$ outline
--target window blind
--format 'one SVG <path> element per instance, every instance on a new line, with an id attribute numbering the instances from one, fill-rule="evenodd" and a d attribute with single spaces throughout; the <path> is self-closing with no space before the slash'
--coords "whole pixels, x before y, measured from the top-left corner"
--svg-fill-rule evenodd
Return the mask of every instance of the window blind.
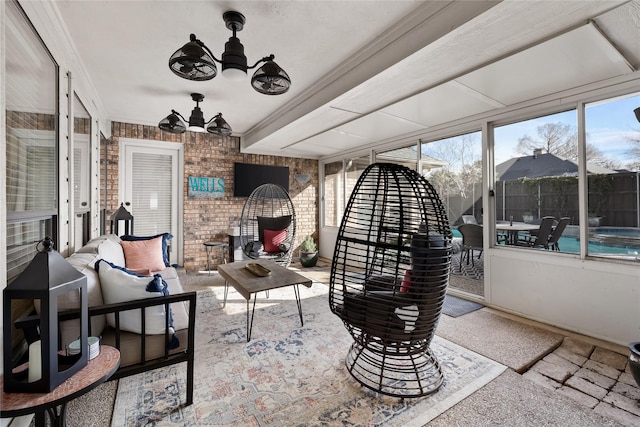
<path id="1" fill-rule="evenodd" d="M 6 57 L 6 202 L 7 216 L 6 232 L 7 246 L 7 280 L 11 280 L 20 273 L 33 258 L 37 242 L 47 234 L 55 239 L 55 221 L 58 205 L 58 150 L 57 131 L 58 125 L 57 102 L 57 66 L 35 31 L 16 2 L 7 2 L 5 7 L 6 15 L 5 41 Z"/>

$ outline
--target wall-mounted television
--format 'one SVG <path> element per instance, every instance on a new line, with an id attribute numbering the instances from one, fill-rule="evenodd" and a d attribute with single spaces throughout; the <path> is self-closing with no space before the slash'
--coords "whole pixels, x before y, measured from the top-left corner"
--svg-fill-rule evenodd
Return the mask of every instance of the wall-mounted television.
<path id="1" fill-rule="evenodd" d="M 280 184 L 288 193 L 289 189 L 289 167 L 240 163 L 234 163 L 234 197 L 248 197 L 254 189 L 261 185 L 268 183 Z"/>

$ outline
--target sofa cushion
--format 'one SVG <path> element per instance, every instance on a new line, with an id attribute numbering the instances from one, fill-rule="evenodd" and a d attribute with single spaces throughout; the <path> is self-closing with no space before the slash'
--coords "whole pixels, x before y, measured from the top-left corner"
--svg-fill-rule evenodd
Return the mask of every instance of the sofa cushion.
<path id="1" fill-rule="evenodd" d="M 142 273 L 152 271 L 158 271 L 162 270 L 166 267 L 163 258 L 162 243 L 162 237 L 158 237 L 153 239 L 133 241 L 121 241 L 121 245 L 125 256 L 125 263 L 124 265 L 127 269 Z"/>
<path id="2" fill-rule="evenodd" d="M 121 331 L 120 336 L 120 349 L 122 349 L 120 356 L 120 367 L 124 367 L 140 363 L 142 355 L 141 335 L 125 331 Z M 156 359 L 163 358 L 168 344 L 164 335 L 145 335 L 145 356 L 143 360 L 148 361 Z M 188 328 L 175 331 L 180 344 L 177 348 L 168 350 L 168 354 L 174 354 L 185 351 L 189 342 L 188 337 Z M 101 344 L 116 347 L 116 332 L 114 328 L 107 327 L 102 336 Z"/>
<path id="3" fill-rule="evenodd" d="M 163 292 L 147 291 L 147 287 L 158 278 L 148 276 L 139 276 L 132 274 L 101 259 L 97 261 L 96 266 L 100 279 L 105 303 L 109 304 L 163 296 Z M 145 325 L 147 334 L 161 334 L 165 332 L 165 310 L 163 304 L 145 309 Z M 120 329 L 140 334 L 142 331 L 140 310 L 131 310 L 120 314 Z M 115 314 L 107 314 L 107 322 L 111 327 L 116 327 Z"/>
<path id="4" fill-rule="evenodd" d="M 98 254 L 100 258 L 105 260 L 115 265 L 121 266 L 125 266 L 125 258 L 123 250 L 119 242 L 115 241 L 112 239 L 107 238 L 101 242 L 98 246 Z"/>
<path id="5" fill-rule="evenodd" d="M 170 233 L 156 234 L 158 235 L 148 236 L 124 235 L 119 238 L 123 241 L 142 241 L 155 239 L 161 236 L 162 240 L 162 253 L 163 261 L 165 266 L 170 266 L 169 253 L 169 242 L 174 236 Z"/>

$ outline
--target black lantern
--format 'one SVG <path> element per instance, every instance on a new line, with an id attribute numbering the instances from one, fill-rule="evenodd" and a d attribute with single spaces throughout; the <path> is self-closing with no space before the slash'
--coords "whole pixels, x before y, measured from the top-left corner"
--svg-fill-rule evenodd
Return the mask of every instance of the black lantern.
<path id="1" fill-rule="evenodd" d="M 134 217 L 125 209 L 122 202 L 120 208 L 111 216 L 110 223 L 110 230 L 112 234 L 119 235 L 119 224 L 121 221 L 124 223 L 125 235 L 133 234 L 133 225 Z"/>
<path id="2" fill-rule="evenodd" d="M 4 392 L 29 392 L 46 393 L 51 391 L 87 365 L 89 352 L 88 343 L 88 315 L 87 278 L 66 261 L 57 251 L 53 250 L 53 241 L 47 237 L 38 244 L 36 256 L 22 273 L 3 290 Z M 79 321 L 79 332 L 80 350 L 77 354 L 69 355 L 59 339 L 58 298 L 68 293 L 76 293 L 79 304 L 79 313 L 71 315 Z M 33 301 L 35 305 L 40 307 L 39 315 L 33 315 L 25 319 L 17 319 L 16 324 L 24 330 L 29 352 L 24 353 L 24 346 L 14 346 L 14 310 L 22 305 L 25 301 Z"/>

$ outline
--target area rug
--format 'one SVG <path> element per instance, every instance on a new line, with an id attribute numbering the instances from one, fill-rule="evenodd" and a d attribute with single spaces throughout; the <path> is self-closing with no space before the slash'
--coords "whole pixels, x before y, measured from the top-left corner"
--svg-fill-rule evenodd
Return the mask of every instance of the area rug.
<path id="1" fill-rule="evenodd" d="M 292 287 L 271 291 L 268 300 L 265 294 L 259 294 L 251 342 L 246 343 L 246 301 L 234 291 L 230 291 L 226 306 L 222 309 L 223 288 L 213 287 L 198 291 L 194 404 L 184 406 L 186 388 L 184 364 L 169 367 L 121 379 L 112 419 L 112 426 L 364 426 L 422 426 L 495 378 L 504 370 L 504 366 L 439 337 L 433 338 L 432 349 L 443 366 L 445 382 L 439 391 L 425 398 L 404 400 L 379 395 L 359 386 L 348 374 L 343 361 L 352 340 L 341 321 L 329 311 L 327 286 L 316 282 L 310 289 L 301 287 L 304 327 L 300 323 Z"/>
<path id="2" fill-rule="evenodd" d="M 451 317 L 459 317 L 484 307 L 483 305 L 475 302 L 466 300 L 450 295 L 446 295 L 443 307 L 443 314 L 447 315 Z"/>

